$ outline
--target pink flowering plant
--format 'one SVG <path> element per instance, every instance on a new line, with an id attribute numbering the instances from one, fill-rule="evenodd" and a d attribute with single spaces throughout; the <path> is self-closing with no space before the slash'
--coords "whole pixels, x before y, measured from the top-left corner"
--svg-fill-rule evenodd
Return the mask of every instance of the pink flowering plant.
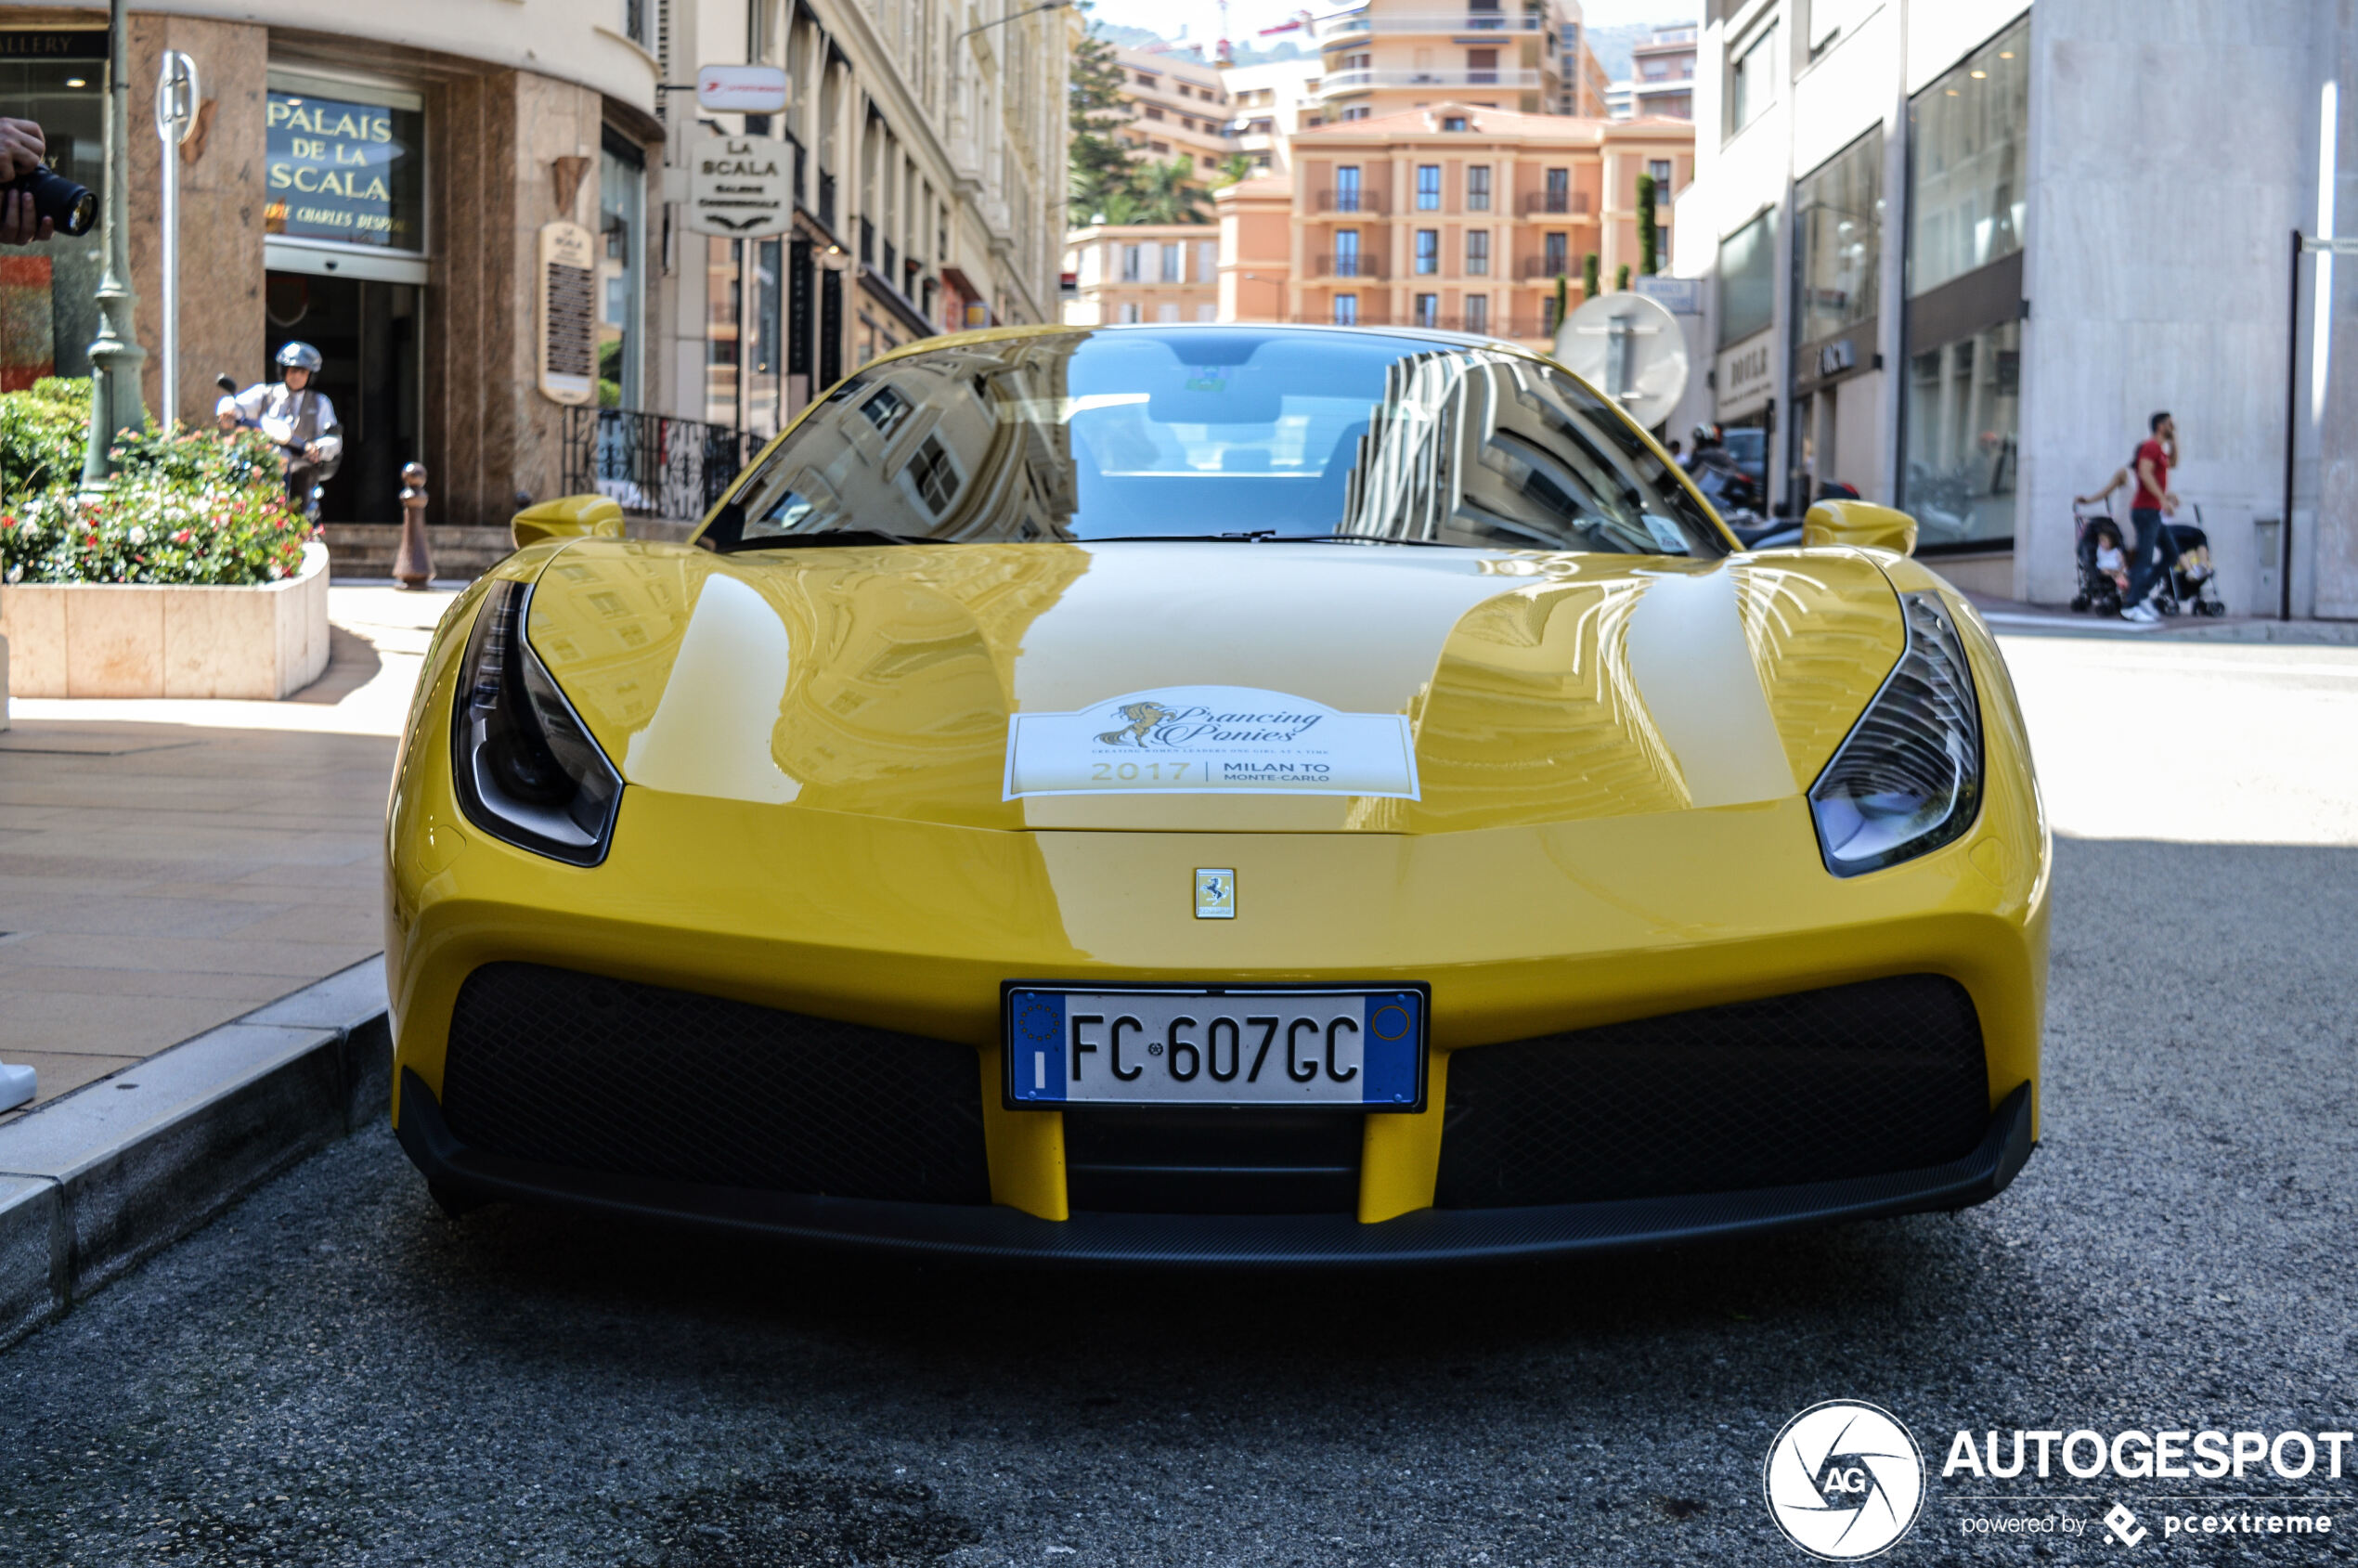
<path id="1" fill-rule="evenodd" d="M 63 400 L 43 389 L 80 384 L 86 410 L 86 383 L 42 382 L 30 392 L 0 395 L 0 581 L 255 586 L 297 574 L 309 527 L 286 499 L 275 448 L 251 431 L 229 437 L 209 431 L 166 434 L 152 427 L 122 435 L 113 450 L 119 468 L 108 494 L 89 500 L 80 498 L 79 428 L 70 463 L 61 439 L 62 424 L 45 408 L 8 408 L 19 400 L 54 406 Z"/>

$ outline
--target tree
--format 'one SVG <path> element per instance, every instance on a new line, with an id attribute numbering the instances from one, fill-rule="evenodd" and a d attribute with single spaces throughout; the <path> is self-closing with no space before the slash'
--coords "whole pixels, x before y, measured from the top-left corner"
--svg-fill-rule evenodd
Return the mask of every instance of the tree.
<path id="1" fill-rule="evenodd" d="M 1253 160 L 1244 152 L 1231 153 L 1222 164 L 1213 188 L 1220 188 L 1253 177 L 1258 171 Z"/>
<path id="2" fill-rule="evenodd" d="M 1152 224 L 1202 224 L 1208 221 L 1202 208 L 1205 193 L 1192 183 L 1194 169 L 1191 160 L 1184 156 L 1165 162 L 1150 162 L 1134 167 L 1133 175 L 1140 215 L 1134 222 Z"/>
<path id="3" fill-rule="evenodd" d="M 1614 292 L 1626 292 L 1629 286 L 1631 276 L 1631 266 L 1626 263 L 1617 266 L 1614 282 Z"/>
<path id="4" fill-rule="evenodd" d="M 1569 307 L 1568 295 L 1569 290 L 1568 278 L 1560 273 L 1555 279 L 1554 309 L 1553 317 L 1555 323 L 1560 324 L 1567 317 Z"/>
<path id="5" fill-rule="evenodd" d="M 1129 188 L 1132 178 L 1130 151 L 1117 134 L 1128 118 L 1121 92 L 1124 76 L 1112 45 L 1092 30 L 1085 32 L 1070 58 L 1068 92 L 1069 140 L 1069 189 L 1073 215 L 1090 222 L 1116 193 Z"/>
<path id="6" fill-rule="evenodd" d="M 1652 174 L 1640 174 L 1637 186 L 1637 219 L 1639 245 L 1639 273 L 1652 277 L 1658 270 L 1657 188 Z"/>
<path id="7" fill-rule="evenodd" d="M 1600 266 L 1599 253 L 1587 253 L 1584 258 L 1582 269 L 1584 298 L 1595 299 L 1600 292 Z"/>

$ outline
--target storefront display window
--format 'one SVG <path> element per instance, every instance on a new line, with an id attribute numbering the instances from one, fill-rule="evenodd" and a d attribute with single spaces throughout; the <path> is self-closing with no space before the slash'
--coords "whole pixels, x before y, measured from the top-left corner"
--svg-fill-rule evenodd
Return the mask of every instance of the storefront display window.
<path id="1" fill-rule="evenodd" d="M 1773 210 L 1763 213 L 1720 243 L 1718 273 L 1718 344 L 1722 349 L 1769 326 L 1773 317 L 1775 284 L 1774 254 L 1775 214 Z"/>
<path id="2" fill-rule="evenodd" d="M 742 303 L 740 253 L 745 241 L 711 237 L 706 239 L 706 421 L 714 424 L 735 427 L 740 423 L 740 388 Z"/>
<path id="3" fill-rule="evenodd" d="M 1919 522 L 1921 548 L 1934 549 L 2002 543 L 2014 534 L 2019 424 L 2021 322 L 2012 320 L 1939 347 L 1912 354 L 1910 363 L 1905 505 Z"/>
<path id="4" fill-rule="evenodd" d="M 599 395 L 602 407 L 641 408 L 641 347 L 644 316 L 644 167 L 640 150 L 609 136 L 602 151 L 599 187 L 602 231 L 599 256 Z"/>
<path id="5" fill-rule="evenodd" d="M 1884 203 L 1881 184 L 1883 140 L 1880 129 L 1869 133 L 1797 183 L 1796 207 L 1802 259 L 1801 325 L 1797 341 L 1807 343 L 1823 340 L 1875 315 Z"/>
<path id="6" fill-rule="evenodd" d="M 83 238 L 58 235 L 45 244 L 0 252 L 0 391 L 22 390 L 45 376 L 88 376 L 87 347 L 98 332 L 98 314 L 93 296 L 104 266 L 103 234 L 96 226 Z M 0 112 L 39 123 L 46 138 L 47 162 L 56 172 L 103 195 L 103 142 L 107 34 L 102 31 L 9 31 L 0 62 Z M 0 473 L 0 486 L 17 477 Z"/>
<path id="7" fill-rule="evenodd" d="M 414 253 L 425 250 L 423 104 L 417 94 L 272 70 L 267 91 L 265 231 L 275 238 Z"/>
<path id="8" fill-rule="evenodd" d="M 1915 97 L 1911 107 L 1910 294 L 1918 295 L 2022 249 L 2025 218 L 2029 24 L 2027 18 L 1989 42 Z"/>

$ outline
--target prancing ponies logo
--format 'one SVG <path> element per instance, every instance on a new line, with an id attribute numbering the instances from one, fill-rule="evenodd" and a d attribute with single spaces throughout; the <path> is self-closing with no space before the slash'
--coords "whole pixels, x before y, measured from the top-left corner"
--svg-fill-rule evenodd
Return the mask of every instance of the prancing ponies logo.
<path id="1" fill-rule="evenodd" d="M 1764 1464 L 1764 1490 L 1770 1518 L 1790 1541 L 1811 1555 L 1829 1561 L 1856 1561 L 1878 1555 L 1901 1539 L 1914 1524 L 1924 1497 L 1924 1461 L 1911 1433 L 1894 1416 L 1872 1404 L 1840 1400 L 1821 1403 L 1796 1415 L 1776 1436 Z"/>

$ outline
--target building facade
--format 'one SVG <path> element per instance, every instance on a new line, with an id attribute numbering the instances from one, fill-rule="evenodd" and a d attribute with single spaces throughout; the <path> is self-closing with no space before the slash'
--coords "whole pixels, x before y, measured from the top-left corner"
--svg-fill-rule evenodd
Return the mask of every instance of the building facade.
<path id="1" fill-rule="evenodd" d="M 1321 58 L 1319 94 L 1323 115 L 1329 123 L 1380 117 L 1425 108 L 1441 101 L 1536 115 L 1556 111 L 1581 80 L 1576 62 L 1566 59 L 1563 30 L 1579 16 L 1568 0 L 1465 0 L 1462 6 L 1445 7 L 1427 0 L 1365 0 L 1354 6 L 1313 19 L 1311 25 Z"/>
<path id="2" fill-rule="evenodd" d="M 1147 322 L 1209 322 L 1217 318 L 1219 278 L 1219 230 L 1208 225 L 1094 226 L 1068 235 L 1064 268 L 1073 285 L 1064 303 L 1062 319 L 1072 326 Z"/>
<path id="3" fill-rule="evenodd" d="M 888 20 L 837 0 L 415 0 L 399 6 L 297 5 L 291 0 L 156 0 L 130 15 L 128 236 L 149 411 L 191 422 L 209 420 L 216 373 L 257 382 L 290 338 L 319 347 L 348 454 L 322 503 L 330 525 L 395 523 L 404 463 L 424 462 L 434 524 L 503 525 L 519 500 L 600 483 L 640 509 L 694 515 L 705 491 L 667 499 L 610 473 L 630 444 L 628 414 L 710 424 L 715 456 L 767 434 L 814 391 L 889 342 L 978 321 L 1053 319 L 1064 176 L 1063 95 L 1071 17 L 1053 11 L 961 37 L 958 29 L 1025 9 L 1010 3 L 958 12 L 928 0 Z M 0 18 L 0 97 L 45 125 L 59 172 L 101 189 L 109 45 L 103 6 L 18 6 Z M 87 373 L 103 237 L 94 232 L 0 257 L 0 386 Z M 772 240 L 712 240 L 686 227 L 690 165 L 707 137 L 774 136 L 797 181 L 793 230 Z M 161 149 L 150 116 L 162 51 L 195 60 L 201 98 L 195 134 L 178 151 L 178 395 L 162 409 Z M 707 114 L 662 84 L 693 79 L 700 63 L 785 64 L 793 84 L 784 123 Z M 557 290 L 547 252 L 552 231 L 573 235 L 580 281 Z"/>
<path id="4" fill-rule="evenodd" d="M 671 202 L 682 201 L 698 150 L 724 136 L 780 137 L 792 170 L 794 219 L 787 234 L 754 240 L 677 232 L 654 296 L 653 357 L 666 368 L 637 403 L 765 439 L 847 371 L 914 338 L 973 327 L 1054 321 L 1059 310 L 1056 273 L 1064 243 L 1066 71 L 1080 19 L 1001 0 L 968 7 L 925 0 L 880 7 L 833 0 L 676 0 L 660 7 L 655 53 L 666 81 L 692 80 L 699 64 L 746 61 L 783 66 L 790 84 L 788 109 L 777 118 L 707 113 L 680 94 L 665 110 L 675 133 L 661 179 Z"/>
<path id="5" fill-rule="evenodd" d="M 1710 0 L 1697 71 L 1698 177 L 1678 204 L 1691 240 L 1676 270 L 1702 280 L 1711 374 L 1691 408 L 1768 431 L 1771 491 L 1789 511 L 1833 479 L 1917 515 L 1923 552 L 1964 587 L 2003 596 L 2059 603 L 2075 591 L 2073 495 L 2096 489 L 2130 456 L 2157 409 L 2177 416 L 2183 460 L 2171 482 L 2208 531 L 2230 610 L 2271 613 L 2285 603 L 2286 473 L 2291 471 L 2289 601 L 2295 615 L 2358 616 L 2358 486 L 2350 359 L 2353 314 L 2325 253 L 2290 262 L 2292 234 L 2331 232 L 2336 209 L 2348 214 L 2353 134 L 2337 85 L 2358 68 L 2358 37 L 2342 7 L 2199 0 L 2161 10 L 2126 0 Z M 2222 87 L 2239 104 L 2236 157 L 2216 155 Z"/>
<path id="6" fill-rule="evenodd" d="M 1115 54 L 1124 77 L 1121 94 L 1133 120 L 1120 134 L 1140 159 L 1158 162 L 1185 158 L 1191 166 L 1194 185 L 1209 187 L 1238 146 L 1230 133 L 1231 99 L 1220 69 L 1187 51 L 1155 52 L 1120 47 Z"/>
<path id="7" fill-rule="evenodd" d="M 1639 267 L 1638 181 L 1648 174 L 1674 191 L 1691 177 L 1692 128 L 1676 122 L 1611 123 L 1486 109 L 1445 101 L 1431 108 L 1318 127 L 1296 137 L 1291 175 L 1248 181 L 1217 193 L 1222 227 L 1220 318 L 1418 325 L 1491 333 L 1545 346 L 1552 341 L 1559 278 L 1576 302 L 1587 258 L 1593 254 L 1607 287 L 1622 265 Z M 1670 249 L 1666 202 L 1661 240 Z"/>
<path id="8" fill-rule="evenodd" d="M 1698 51 L 1698 27 L 1691 24 L 1656 29 L 1649 39 L 1633 46 L 1629 117 L 1661 117 L 1686 120 L 1693 119 L 1692 93 Z"/>
<path id="9" fill-rule="evenodd" d="M 1231 100 L 1232 115 L 1228 127 L 1237 150 L 1250 160 L 1254 175 L 1289 172 L 1291 137 L 1325 122 L 1318 96 L 1320 59 L 1314 55 L 1225 69 L 1223 74 Z"/>

